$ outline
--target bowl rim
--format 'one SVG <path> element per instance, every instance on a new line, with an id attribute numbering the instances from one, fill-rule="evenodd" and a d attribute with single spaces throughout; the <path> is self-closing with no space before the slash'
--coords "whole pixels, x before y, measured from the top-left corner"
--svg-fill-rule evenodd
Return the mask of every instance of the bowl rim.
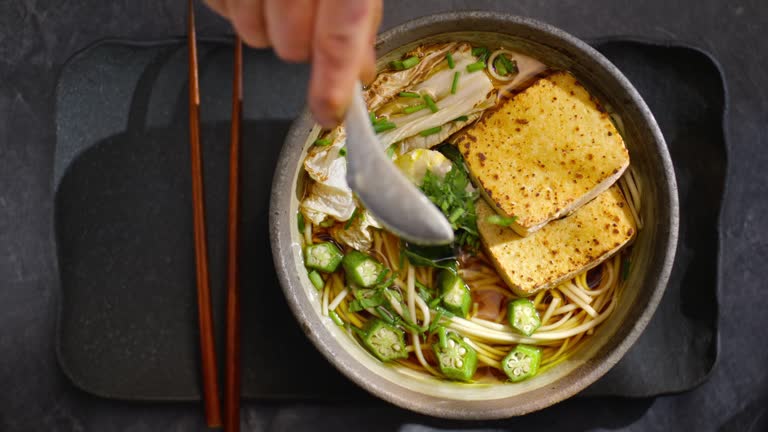
<path id="1" fill-rule="evenodd" d="M 403 408 L 438 417 L 460 419 L 493 419 L 515 416 L 542 409 L 573 396 L 597 380 L 615 365 L 636 341 L 652 317 L 666 289 L 673 263 L 678 239 L 679 213 L 678 192 L 671 158 L 662 134 L 650 110 L 635 88 L 616 66 L 584 41 L 552 25 L 526 17 L 489 11 L 455 11 L 425 16 L 405 22 L 379 34 L 376 44 L 377 48 L 398 35 L 447 21 L 452 22 L 469 18 L 476 20 L 526 27 L 564 42 L 572 52 L 579 52 L 590 59 L 596 66 L 614 79 L 628 98 L 628 103 L 636 108 L 640 124 L 647 128 L 653 140 L 651 146 L 659 158 L 664 176 L 659 193 L 666 196 L 669 206 L 668 220 L 658 222 L 667 228 L 659 231 L 662 257 L 658 271 L 646 284 L 653 288 L 635 322 L 625 325 L 629 328 L 615 345 L 606 348 L 606 353 L 597 361 L 587 361 L 569 374 L 574 377 L 560 388 L 552 389 L 552 397 L 540 398 L 490 409 L 447 409 L 429 402 L 427 398 L 412 398 L 376 385 L 376 381 L 385 378 L 371 377 L 368 370 L 344 350 L 335 336 L 325 329 L 319 318 L 307 308 L 310 300 L 304 293 L 300 280 L 296 274 L 292 250 L 290 229 L 295 226 L 290 210 L 291 199 L 294 195 L 293 191 L 286 193 L 286 189 L 293 185 L 297 168 L 290 155 L 302 152 L 308 133 L 315 122 L 306 108 L 291 126 L 280 154 L 273 180 L 270 202 L 270 238 L 276 271 L 289 306 L 307 337 L 331 364 L 349 379 L 373 395 Z"/>

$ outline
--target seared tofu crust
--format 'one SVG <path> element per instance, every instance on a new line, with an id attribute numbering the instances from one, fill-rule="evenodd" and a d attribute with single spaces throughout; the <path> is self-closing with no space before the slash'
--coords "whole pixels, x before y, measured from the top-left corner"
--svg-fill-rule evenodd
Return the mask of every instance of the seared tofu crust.
<path id="1" fill-rule="evenodd" d="M 569 73 L 557 72 L 538 80 L 525 90 L 506 101 L 494 111 L 486 113 L 477 123 L 459 136 L 456 142 L 476 183 L 489 203 L 502 215 L 518 217 L 512 227 L 519 235 L 527 235 L 540 229 L 548 223 L 574 211 L 610 187 L 622 174 L 629 164 L 629 155 L 622 139 L 608 115 L 580 83 Z"/>
<path id="2" fill-rule="evenodd" d="M 636 231 L 635 221 L 618 186 L 613 186 L 567 217 L 551 222 L 537 232 L 525 237 L 519 235 L 512 229 L 489 223 L 486 218 L 496 212 L 483 200 L 478 200 L 477 210 L 479 234 L 485 248 L 500 275 L 518 296 L 529 296 L 541 290 L 550 288 L 596 266 L 617 252 L 632 239 Z"/>

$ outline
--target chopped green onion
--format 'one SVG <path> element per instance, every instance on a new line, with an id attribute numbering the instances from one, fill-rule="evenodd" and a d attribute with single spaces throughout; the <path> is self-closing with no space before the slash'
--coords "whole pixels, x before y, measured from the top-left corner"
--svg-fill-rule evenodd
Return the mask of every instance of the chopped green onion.
<path id="1" fill-rule="evenodd" d="M 403 68 L 406 69 L 412 68 L 420 62 L 419 58 L 415 56 L 412 56 L 402 61 Z"/>
<path id="2" fill-rule="evenodd" d="M 419 132 L 419 136 L 420 135 L 424 137 L 435 134 L 440 132 L 442 128 L 441 126 L 436 126 Z"/>
<path id="3" fill-rule="evenodd" d="M 453 58 L 451 52 L 448 52 L 446 55 L 447 62 L 450 69 L 454 69 L 455 67 L 455 63 Z"/>
<path id="4" fill-rule="evenodd" d="M 424 104 L 418 104 L 420 105 L 410 106 L 403 109 L 404 113 L 409 114 L 422 110 L 428 107 Z"/>
<path id="5" fill-rule="evenodd" d="M 625 258 L 622 263 L 622 271 L 621 275 L 622 277 L 622 281 L 626 281 L 628 279 L 630 271 L 630 267 L 631 263 L 629 259 Z"/>
<path id="6" fill-rule="evenodd" d="M 386 150 L 386 152 L 387 156 L 391 159 L 394 157 L 395 153 L 395 144 L 391 144 Z"/>
<path id="7" fill-rule="evenodd" d="M 417 56 L 413 56 L 403 60 L 396 60 L 391 62 L 390 65 L 393 69 L 398 70 L 403 70 L 411 68 L 418 64 L 420 60 Z"/>
<path id="8" fill-rule="evenodd" d="M 297 222 L 298 228 L 300 233 L 303 233 L 305 229 L 306 224 L 305 223 L 305 219 L 302 213 L 298 211 L 297 218 Z"/>
<path id="9" fill-rule="evenodd" d="M 346 148 L 344 147 L 343 147 L 339 149 L 339 156 L 343 156 L 342 157 L 346 156 L 347 152 Z"/>
<path id="10" fill-rule="evenodd" d="M 386 116 L 382 116 L 374 120 L 373 125 L 379 125 L 385 123 L 389 121 L 387 117 Z"/>
<path id="11" fill-rule="evenodd" d="M 431 96 L 425 94 L 424 99 L 425 101 L 430 110 L 434 113 L 438 111 L 439 109 L 434 101 Z"/>
<path id="12" fill-rule="evenodd" d="M 374 132 L 379 133 L 388 130 L 397 128 L 396 124 L 390 121 L 385 122 L 387 123 L 383 123 L 374 125 Z"/>
<path id="13" fill-rule="evenodd" d="M 504 56 L 503 55 L 499 55 L 494 62 L 493 66 L 498 74 L 502 76 L 505 76 L 509 74 L 509 72 L 505 66 L 503 61 L 500 59 Z"/>
<path id="14" fill-rule="evenodd" d="M 472 54 L 477 57 L 479 61 L 485 64 L 486 60 L 487 60 L 490 53 L 488 49 L 485 47 L 477 47 L 472 49 Z"/>
<path id="15" fill-rule="evenodd" d="M 502 215 L 491 215 L 486 218 L 486 222 L 496 225 L 507 227 L 514 223 L 517 218 L 516 216 L 508 217 L 500 216 Z"/>
<path id="16" fill-rule="evenodd" d="M 502 54 L 497 57 L 499 58 L 504 65 L 504 66 L 507 70 L 509 72 L 516 74 L 519 72 L 516 61 L 508 59 L 505 55 Z"/>
<path id="17" fill-rule="evenodd" d="M 455 94 L 457 90 L 460 73 L 461 72 L 457 71 L 454 74 L 454 75 L 451 87 L 451 94 Z"/>
<path id="18" fill-rule="evenodd" d="M 351 216 L 345 223 L 344 226 L 344 230 L 345 230 L 349 229 L 356 218 L 359 217 L 360 213 L 359 211 L 359 207 L 356 207 Z"/>
<path id="19" fill-rule="evenodd" d="M 413 92 L 400 92 L 399 95 L 400 97 L 413 98 L 421 98 L 421 96 L 419 93 Z"/>
<path id="20" fill-rule="evenodd" d="M 333 218 L 329 217 L 318 224 L 322 227 L 327 228 L 332 226 L 335 224 L 335 220 Z"/>
<path id="21" fill-rule="evenodd" d="M 339 316 L 335 311 L 331 310 L 332 311 L 328 311 L 330 317 L 333 322 L 337 325 L 341 327 L 344 327 L 344 323 Z"/>
<path id="22" fill-rule="evenodd" d="M 464 115 L 463 115 L 454 119 L 453 121 L 457 121 L 464 122 L 468 121 L 468 116 Z"/>
<path id="23" fill-rule="evenodd" d="M 369 117 L 372 124 L 374 124 L 376 120 L 376 116 L 374 112 L 372 111 L 369 112 Z"/>
<path id="24" fill-rule="evenodd" d="M 466 70 L 470 73 L 475 72 L 481 70 L 485 68 L 485 63 L 481 61 L 467 65 Z"/>
<path id="25" fill-rule="evenodd" d="M 308 275 L 310 280 L 314 287 L 318 290 L 322 290 L 324 286 L 324 282 L 321 276 L 316 270 L 311 270 Z"/>
<path id="26" fill-rule="evenodd" d="M 464 208 L 457 207 L 451 214 L 448 219 L 451 223 L 455 222 L 466 212 Z"/>
<path id="27" fill-rule="evenodd" d="M 315 146 L 327 146 L 331 144 L 331 140 L 328 138 L 325 138 L 321 139 L 317 139 L 314 143 Z"/>

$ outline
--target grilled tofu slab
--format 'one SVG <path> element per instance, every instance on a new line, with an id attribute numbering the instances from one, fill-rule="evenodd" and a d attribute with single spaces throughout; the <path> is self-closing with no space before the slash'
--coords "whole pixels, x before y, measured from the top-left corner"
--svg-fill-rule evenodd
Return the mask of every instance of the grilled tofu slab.
<path id="1" fill-rule="evenodd" d="M 618 186 L 613 186 L 569 216 L 549 223 L 542 229 L 524 238 L 510 228 L 488 223 L 487 217 L 496 213 L 483 199 L 477 201 L 477 220 L 480 237 L 490 258 L 501 276 L 518 296 L 527 296 L 556 285 L 598 265 L 618 251 L 632 239 L 636 231 L 635 220 Z"/>
<path id="2" fill-rule="evenodd" d="M 525 90 L 506 101 L 494 111 L 486 113 L 477 123 L 457 137 L 456 143 L 464 156 L 470 172 L 487 201 L 502 215 L 518 217 L 512 227 L 520 235 L 528 235 L 542 228 L 549 222 L 571 213 L 609 188 L 622 174 L 629 164 L 629 155 L 621 136 L 615 128 L 609 116 L 573 76 L 565 72 L 558 72 L 538 80 Z"/>

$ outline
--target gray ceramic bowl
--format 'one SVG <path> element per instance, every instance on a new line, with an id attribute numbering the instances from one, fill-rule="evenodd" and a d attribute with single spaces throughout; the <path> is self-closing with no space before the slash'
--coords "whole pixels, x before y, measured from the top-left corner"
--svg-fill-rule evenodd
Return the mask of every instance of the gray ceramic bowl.
<path id="1" fill-rule="evenodd" d="M 514 416 L 541 409 L 572 396 L 594 382 L 616 364 L 638 337 L 652 316 L 665 290 L 676 248 L 678 224 L 678 200 L 673 168 L 664 140 L 651 113 L 635 89 L 614 65 L 584 42 L 556 28 L 530 19 L 494 13 L 474 12 L 458 12 L 419 18 L 381 34 L 376 46 L 381 66 L 418 44 L 431 41 L 460 39 L 506 46 L 540 59 L 550 66 L 569 70 L 602 101 L 604 106 L 617 117 L 630 153 L 632 164 L 644 184 L 642 215 L 647 224 L 639 233 L 633 248 L 633 268 L 621 301 L 611 316 L 593 336 L 590 344 L 566 361 L 540 375 L 521 383 L 476 387 L 406 376 L 378 362 L 328 319 L 321 316 L 318 295 L 308 280 L 301 256 L 300 237 L 296 228 L 301 166 L 308 147 L 319 131 L 308 112 L 304 112 L 296 121 L 286 139 L 273 181 L 270 228 L 275 265 L 289 304 L 307 336 L 333 365 L 353 381 L 376 396 L 407 409 L 439 417 L 469 419 L 487 419 Z"/>

